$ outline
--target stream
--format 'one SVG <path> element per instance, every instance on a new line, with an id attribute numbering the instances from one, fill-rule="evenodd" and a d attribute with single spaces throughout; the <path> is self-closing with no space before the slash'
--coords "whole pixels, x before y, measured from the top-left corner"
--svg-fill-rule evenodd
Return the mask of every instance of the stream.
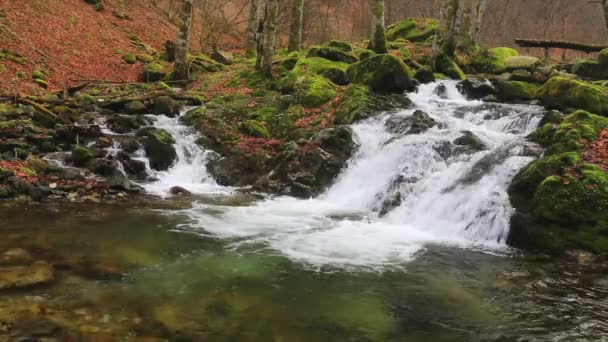
<path id="1" fill-rule="evenodd" d="M 206 171 L 206 164 L 215 154 L 196 145 L 197 133 L 174 118 L 158 116 L 154 125 L 173 134 L 179 161 L 168 171 L 153 174 L 156 181 L 141 183 L 147 192 L 166 199 L 162 205 L 135 205 L 128 207 L 77 204 L 11 205 L 0 207 L 4 238 L 0 242 L 0 250 L 19 246 L 58 266 L 57 278 L 50 286 L 0 295 L 0 342 L 4 327 L 47 317 L 81 337 L 130 341 L 145 336 L 183 341 L 526 341 L 593 340 L 608 335 L 608 275 L 574 260 L 553 261 L 539 257 L 528 257 L 506 246 L 512 209 L 506 190 L 512 177 L 542 151 L 524 140 L 538 125 L 545 112 L 541 107 L 465 100 L 452 81 L 422 85 L 417 92 L 409 95 L 414 108 L 395 113 L 384 113 L 351 126 L 359 149 L 333 185 L 318 198 L 267 197 L 259 200 L 231 188 L 218 186 Z M 429 114 L 438 124 L 421 134 L 404 134 L 394 125 L 413 115 L 417 109 Z M 482 147 L 474 151 L 456 143 L 464 135 L 473 136 Z M 173 198 L 169 191 L 178 185 L 194 193 L 191 198 Z"/>

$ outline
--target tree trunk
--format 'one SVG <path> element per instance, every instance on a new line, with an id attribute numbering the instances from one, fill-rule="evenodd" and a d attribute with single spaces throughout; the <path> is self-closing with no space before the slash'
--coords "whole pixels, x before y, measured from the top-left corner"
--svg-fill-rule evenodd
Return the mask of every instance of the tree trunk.
<path id="1" fill-rule="evenodd" d="M 266 21 L 264 35 L 263 59 L 261 65 L 261 71 L 267 78 L 272 78 L 272 68 L 273 58 L 276 48 L 276 38 L 277 26 L 279 11 L 279 0 L 267 0 L 267 13 L 265 16 Z"/>
<path id="2" fill-rule="evenodd" d="M 304 0 L 295 0 L 293 5 L 292 12 L 292 20 L 290 30 L 288 49 L 289 52 L 298 51 L 302 48 L 302 34 L 303 22 L 304 4 Z"/>
<path id="3" fill-rule="evenodd" d="M 375 52 L 380 54 L 388 52 L 386 39 L 385 24 L 385 0 L 371 0 L 372 28 L 372 34 L 369 46 L 369 49 Z"/>
<path id="4" fill-rule="evenodd" d="M 175 80 L 189 80 L 188 50 L 190 34 L 192 14 L 193 0 L 183 0 L 180 16 L 179 29 L 176 46 L 175 61 Z"/>
<path id="5" fill-rule="evenodd" d="M 483 18 L 486 8 L 487 8 L 488 0 L 473 0 L 472 6 L 471 19 L 471 24 L 470 29 L 469 36 L 473 42 L 477 44 L 479 43 L 481 28 L 482 28 Z"/>
<path id="6" fill-rule="evenodd" d="M 464 0 L 443 0 L 440 11 L 440 20 L 439 29 L 435 37 L 432 50 L 431 65 L 435 70 L 437 66 L 437 59 L 442 55 L 453 57 L 455 51 L 457 40 L 462 37 L 462 33 L 463 19 L 466 15 L 467 11 L 464 5 Z"/>
<path id="7" fill-rule="evenodd" d="M 603 9 L 605 22 L 606 27 L 608 30 L 608 0 L 603 0 L 602 5 L 603 5 Z"/>
<path id="8" fill-rule="evenodd" d="M 260 17 L 259 10 L 259 0 L 249 0 L 250 6 L 248 21 L 246 41 L 246 55 L 249 59 L 256 55 L 256 46 L 258 25 L 259 17 Z"/>

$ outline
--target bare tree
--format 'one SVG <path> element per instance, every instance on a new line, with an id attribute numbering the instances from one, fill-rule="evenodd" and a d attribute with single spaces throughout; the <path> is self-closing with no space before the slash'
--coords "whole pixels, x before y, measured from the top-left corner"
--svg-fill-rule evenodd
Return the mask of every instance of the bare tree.
<path id="1" fill-rule="evenodd" d="M 175 80 L 187 80 L 189 77 L 188 52 L 191 30 L 192 13 L 193 5 L 193 0 L 183 0 L 179 19 L 179 31 L 177 39 L 176 49 L 175 72 Z"/>
<path id="2" fill-rule="evenodd" d="M 377 53 L 388 53 L 387 46 L 385 28 L 385 0 L 371 0 L 372 24 L 372 35 L 369 46 L 370 49 Z"/>
<path id="3" fill-rule="evenodd" d="M 264 0 L 263 15 L 260 20 L 258 20 L 259 23 L 256 35 L 257 37 L 257 50 L 256 69 L 260 71 L 265 76 L 272 79 L 272 66 L 273 58 L 276 48 L 276 36 L 279 11 L 279 0 Z"/>
<path id="4" fill-rule="evenodd" d="M 249 0 L 249 12 L 247 29 L 246 38 L 246 56 L 249 58 L 256 56 L 256 48 L 257 34 L 259 23 L 260 16 L 259 5 L 259 0 Z"/>
<path id="5" fill-rule="evenodd" d="M 289 38 L 288 51 L 291 52 L 300 50 L 302 46 L 302 32 L 303 26 L 304 4 L 304 0 L 295 0 L 292 6 L 292 21 L 290 29 L 290 34 Z"/>
<path id="6" fill-rule="evenodd" d="M 470 27 L 469 34 L 469 38 L 475 43 L 479 43 L 480 35 L 483 19 L 484 14 L 488 4 L 488 0 L 473 0 L 471 6 L 472 6 L 471 13 Z"/>

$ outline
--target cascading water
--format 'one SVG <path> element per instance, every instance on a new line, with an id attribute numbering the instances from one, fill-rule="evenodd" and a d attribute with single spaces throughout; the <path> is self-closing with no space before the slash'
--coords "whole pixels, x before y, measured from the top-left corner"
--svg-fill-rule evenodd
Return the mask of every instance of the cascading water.
<path id="1" fill-rule="evenodd" d="M 175 186 L 180 186 L 187 189 L 194 194 L 226 194 L 230 192 L 227 189 L 219 186 L 207 172 L 207 163 L 213 152 L 203 148 L 196 143 L 199 136 L 193 128 L 182 124 L 178 117 L 170 117 L 163 115 L 153 117 L 155 128 L 162 129 L 170 133 L 176 142 L 175 147 L 177 154 L 177 163 L 167 171 L 153 171 L 149 166 L 149 162 L 147 158 L 143 158 L 143 151 L 139 151 L 141 155 L 140 159 L 148 163 L 147 170 L 157 180 L 143 184 L 144 187 L 147 192 L 164 197 L 169 196 L 170 189 Z M 180 116 L 189 110 L 194 108 L 186 108 L 180 112 Z"/>
<path id="2" fill-rule="evenodd" d="M 495 248 L 504 246 L 512 211 L 506 191 L 509 182 L 517 171 L 532 160 L 530 149 L 523 137 L 535 129 L 543 113 L 542 108 L 533 106 L 493 104 L 466 100 L 457 90 L 455 81 L 440 82 L 445 88 L 445 94 L 436 93 L 437 83 L 420 86 L 418 93 L 410 94 L 416 109 L 382 115 L 352 126 L 360 148 L 335 183 L 326 193 L 314 199 L 300 200 L 288 197 L 271 198 L 252 205 L 239 207 L 211 205 L 199 202 L 186 212 L 192 220 L 178 229 L 216 237 L 235 239 L 234 248 L 246 249 L 250 246 L 268 248 L 310 265 L 350 268 L 377 268 L 403 264 L 429 244 L 444 244 L 468 247 Z M 177 139 L 179 163 L 168 172 L 159 174 L 160 181 L 146 186 L 150 192 L 165 193 L 169 187 L 178 185 L 194 191 L 218 190 L 204 169 L 206 151 L 192 149 L 194 136 L 175 119 L 161 118 L 155 125 L 168 131 Z M 421 134 L 397 135 L 387 130 L 387 119 L 412 116 L 414 110 L 423 110 L 440 124 Z M 456 153 L 451 142 L 463 135 L 463 131 L 469 131 L 480 139 L 487 148 L 482 151 L 470 153 Z M 387 209 L 380 209 L 391 195 L 400 199 Z"/>

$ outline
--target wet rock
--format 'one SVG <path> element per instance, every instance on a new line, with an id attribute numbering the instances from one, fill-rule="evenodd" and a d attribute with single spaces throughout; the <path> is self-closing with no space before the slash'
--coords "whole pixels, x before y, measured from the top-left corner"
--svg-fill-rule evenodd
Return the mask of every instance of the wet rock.
<path id="1" fill-rule="evenodd" d="M 421 83 L 424 84 L 435 82 L 435 76 L 431 69 L 428 67 L 423 67 L 418 70 L 414 76 L 415 79 Z"/>
<path id="2" fill-rule="evenodd" d="M 175 186 L 170 189 L 170 193 L 173 195 L 178 196 L 191 196 L 192 194 L 191 192 L 182 187 L 176 186 Z"/>
<path id="3" fill-rule="evenodd" d="M 160 114 L 172 117 L 179 115 L 182 105 L 169 96 L 161 96 L 154 99 L 152 103 L 152 114 Z"/>
<path id="4" fill-rule="evenodd" d="M 30 189 L 29 194 L 34 201 L 41 202 L 47 200 L 48 198 L 51 194 L 51 190 L 49 187 L 45 186 L 38 186 Z"/>
<path id="5" fill-rule="evenodd" d="M 481 151 L 487 149 L 486 145 L 480 138 L 470 131 L 462 131 L 463 135 L 453 141 L 453 144 L 465 148 L 467 152 L 476 152 Z"/>
<path id="6" fill-rule="evenodd" d="M 72 149 L 71 159 L 74 165 L 80 167 L 85 166 L 88 162 L 92 160 L 98 155 L 98 151 L 81 145 L 75 145 Z"/>
<path id="7" fill-rule="evenodd" d="M 122 164 L 124 169 L 128 176 L 140 180 L 145 180 L 147 176 L 146 164 L 142 161 L 133 159 L 127 154 L 121 151 L 117 156 L 117 160 Z"/>
<path id="8" fill-rule="evenodd" d="M 140 128 L 146 122 L 143 122 L 137 117 L 129 115 L 122 115 L 116 114 L 107 119 L 107 123 L 110 129 L 114 132 L 121 134 L 129 133 L 135 130 Z"/>
<path id="9" fill-rule="evenodd" d="M 480 76 L 469 76 L 467 79 L 459 83 L 458 86 L 459 91 L 463 94 L 469 99 L 482 99 L 490 95 L 496 95 L 496 90 L 490 81 Z"/>
<path id="10" fill-rule="evenodd" d="M 387 120 L 386 127 L 389 132 L 399 135 L 420 134 L 435 126 L 438 123 L 426 113 L 417 109 L 411 116 L 406 116 L 406 117 L 398 115 L 394 116 Z"/>
<path id="11" fill-rule="evenodd" d="M 433 93 L 443 99 L 447 99 L 448 98 L 447 93 L 447 88 L 444 84 L 440 84 L 434 89 Z"/>
<path id="12" fill-rule="evenodd" d="M 14 289 L 18 289 L 47 284 L 53 282 L 55 274 L 53 267 L 46 262 L 40 261 L 27 266 L 0 266 L 0 290 Z"/>
<path id="13" fill-rule="evenodd" d="M 135 139 L 130 139 L 121 143 L 120 145 L 123 151 L 127 153 L 133 153 L 140 149 L 141 148 L 141 144 Z"/>
<path id="14" fill-rule="evenodd" d="M 434 145 L 433 148 L 439 155 L 442 159 L 446 160 L 450 158 L 452 156 L 453 150 L 453 145 L 448 141 L 441 141 Z"/>
<path id="15" fill-rule="evenodd" d="M 234 158 L 224 157 L 213 159 L 208 163 L 208 171 L 214 178 L 219 185 L 226 186 L 231 186 L 245 184 L 249 182 L 242 178 L 242 174 L 241 170 L 243 166 Z"/>
<path id="16" fill-rule="evenodd" d="M 175 142 L 170 134 L 164 130 L 156 129 L 144 129 L 137 132 L 137 136 L 144 138 L 143 139 L 143 144 L 146 155 L 150 161 L 150 166 L 154 169 L 160 171 L 168 170 L 173 164 L 177 158 L 177 153 L 173 145 Z"/>
<path id="17" fill-rule="evenodd" d="M 113 145 L 113 141 L 112 138 L 103 136 L 105 137 L 100 137 L 96 139 L 95 146 L 98 148 L 108 148 L 112 146 Z"/>
<path id="18" fill-rule="evenodd" d="M 148 113 L 148 110 L 146 106 L 143 102 L 139 101 L 133 101 L 129 102 L 124 105 L 124 109 L 125 113 L 130 114 L 144 114 Z"/>

